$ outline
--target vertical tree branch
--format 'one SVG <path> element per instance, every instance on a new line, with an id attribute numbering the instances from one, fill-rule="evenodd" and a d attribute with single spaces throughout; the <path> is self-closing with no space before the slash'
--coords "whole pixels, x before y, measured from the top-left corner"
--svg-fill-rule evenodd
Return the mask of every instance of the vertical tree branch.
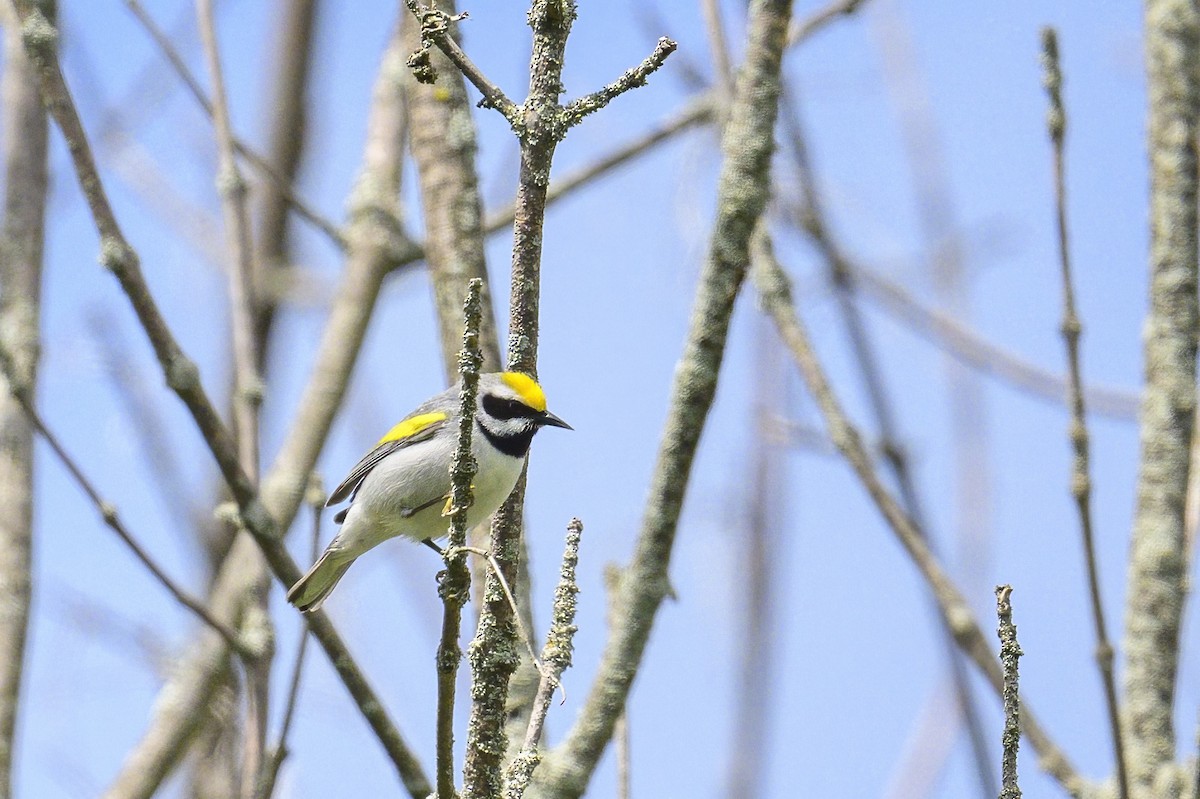
<path id="1" fill-rule="evenodd" d="M 750 4 L 745 62 L 738 74 L 722 146 L 724 157 L 718 189 L 716 219 L 692 314 L 683 356 L 676 371 L 670 409 L 660 446 L 648 502 L 632 563 L 624 572 L 615 604 L 614 620 L 595 681 L 564 743 L 547 755 L 535 776 L 535 789 L 540 796 L 575 797 L 581 796 L 624 708 L 657 611 L 667 591 L 670 557 L 692 463 L 715 393 L 733 306 L 746 274 L 751 234 L 768 199 L 774 126 L 778 107 L 780 65 L 791 8 L 789 0 L 756 0 Z"/>
<path id="2" fill-rule="evenodd" d="M 1003 675 L 1003 688 L 1002 693 L 1005 719 L 1002 740 L 1002 769 L 1000 799 L 1020 799 L 1021 793 L 1018 782 L 1017 757 L 1021 732 L 1018 661 L 1022 653 L 1017 640 L 1017 631 L 1012 619 L 1011 595 L 1012 587 L 1008 585 L 996 587 L 997 611 L 999 620 L 998 633 L 1001 644 L 1000 653 Z"/>
<path id="3" fill-rule="evenodd" d="M 746 521 L 729 529 L 739 550 L 734 589 L 738 593 L 735 647 L 738 671 L 733 713 L 732 738 L 727 756 L 725 796 L 731 799 L 762 796 L 770 761 L 770 729 L 775 718 L 782 644 L 777 633 L 782 616 L 778 602 L 781 579 L 789 561 L 780 533 L 789 517 L 784 454 L 778 438 L 770 432 L 771 419 L 784 418 L 787 393 L 783 378 L 787 373 L 782 347 L 767 318 L 757 315 L 753 329 L 753 399 L 747 432 L 747 463 L 738 515 Z"/>
<path id="4" fill-rule="evenodd" d="M 0 116 L 3 126 L 3 180 L 5 188 L 0 233 L 0 346 L 13 356 L 14 379 L 32 397 L 35 386 L 40 343 L 40 296 L 47 184 L 47 119 L 39 95 L 36 69 L 23 50 L 20 26 L 9 9 L 0 15 L 4 30 L 4 63 L 0 97 Z M 34 473 L 33 430 L 17 399 L 8 390 L 0 391 L 0 798 L 12 796 L 12 771 L 32 587 L 33 477 Z M 53 21 L 55 3 L 43 2 L 40 11 Z"/>
<path id="5" fill-rule="evenodd" d="M 1144 329 L 1145 384 L 1141 411 L 1140 460 L 1128 579 L 1125 637 L 1126 748 L 1133 797 L 1149 796 L 1158 769 L 1175 758 L 1175 740 L 1172 713 L 1178 662 L 1180 620 L 1187 591 L 1184 516 L 1196 400 L 1197 308 L 1197 105 L 1200 95 L 1195 65 L 1200 59 L 1200 37 L 1196 5 L 1189 0 L 1146 0 L 1145 19 L 1149 112 L 1149 153 L 1151 174 L 1149 279 L 1150 307 Z"/>
<path id="6" fill-rule="evenodd" d="M 1063 296 L 1063 314 L 1061 330 L 1067 352 L 1070 387 L 1069 402 L 1071 409 L 1070 437 L 1073 453 L 1071 488 L 1080 520 L 1096 641 L 1095 657 L 1102 681 L 1116 766 L 1116 782 L 1119 798 L 1126 799 L 1130 795 L 1113 666 L 1113 648 L 1109 640 L 1100 588 L 1099 567 L 1095 550 L 1090 495 L 1089 440 L 1080 354 L 1082 324 L 1076 309 L 1070 257 L 1066 204 L 1065 157 L 1064 147 L 1066 116 L 1061 94 L 1062 81 L 1056 32 L 1051 27 L 1042 30 L 1042 56 L 1045 86 L 1049 96 L 1048 129 L 1053 148 L 1056 217 Z"/>
<path id="7" fill-rule="evenodd" d="M 536 377 L 540 288 L 540 265 L 546 197 L 552 160 L 562 131 L 557 129 L 564 49 L 576 14 L 575 0 L 533 0 L 527 17 L 533 34 L 528 96 L 521 108 L 520 162 L 513 239 L 508 357 L 508 368 Z M 467 652 L 472 666 L 473 696 L 468 731 L 468 754 L 464 768 L 464 799 L 481 799 L 498 795 L 502 789 L 502 760 L 507 748 L 505 722 L 509 681 L 521 658 L 510 610 L 499 579 L 513 585 L 516 580 L 523 525 L 525 478 L 523 474 L 510 497 L 493 518 L 490 549 L 502 574 L 487 574 L 478 630 Z"/>
<path id="8" fill-rule="evenodd" d="M 478 470 L 471 448 L 473 428 L 476 423 L 477 392 L 483 357 L 480 347 L 483 281 L 475 277 L 468 283 L 463 308 L 464 319 L 461 348 L 458 357 L 460 391 L 457 442 L 452 461 L 450 506 L 453 510 L 445 555 L 446 570 L 439 576 L 439 592 L 444 604 L 442 630 L 437 655 L 437 719 L 436 774 L 438 799 L 456 799 L 453 752 L 456 681 L 462 654 L 459 645 L 462 608 L 470 591 L 470 574 L 466 565 L 467 512 L 473 503 L 472 482 Z"/>
<path id="9" fill-rule="evenodd" d="M 539 748 L 545 721 L 552 698 L 561 681 L 561 674 L 571 666 L 574 634 L 578 630 L 574 624 L 579 589 L 576 580 L 578 553 L 583 527 L 579 518 L 573 518 L 569 524 L 558 584 L 555 591 L 550 629 L 541 656 L 546 671 L 541 676 L 524 738 L 517 755 L 509 761 L 504 778 L 504 799 L 521 799 L 528 787 L 530 779 L 540 760 Z"/>

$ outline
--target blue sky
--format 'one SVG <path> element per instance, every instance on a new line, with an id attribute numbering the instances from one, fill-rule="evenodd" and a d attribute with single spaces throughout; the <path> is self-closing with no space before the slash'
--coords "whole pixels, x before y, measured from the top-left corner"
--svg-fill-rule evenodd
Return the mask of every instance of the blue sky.
<path id="1" fill-rule="evenodd" d="M 788 55 L 785 66 L 810 135 L 813 160 L 837 239 L 857 260 L 935 302 L 885 44 L 901 47 L 931 108 L 935 148 L 964 250 L 970 326 L 991 341 L 1050 371 L 1064 370 L 1050 168 L 1038 56 L 1040 27 L 1058 26 L 1067 86 L 1069 208 L 1087 380 L 1136 391 L 1141 379 L 1140 328 L 1145 306 L 1146 188 L 1140 6 L 1133 3 L 1011 3 L 981 11 L 967 4 L 873 0 Z M 696 129 L 550 208 L 545 240 L 540 371 L 552 408 L 577 430 L 540 436 L 530 465 L 529 527 L 539 618 L 544 621 L 568 518 L 585 520 L 576 668 L 567 674 L 567 704 L 551 708 L 550 739 L 558 740 L 584 697 L 603 643 L 605 563 L 629 560 L 712 216 L 718 159 L 713 132 Z M 783 454 L 785 514 L 774 555 L 781 579 L 765 796 L 885 796 L 921 710 L 945 682 L 944 652 L 923 584 L 841 460 L 790 447 Z M 992 586 L 1010 582 L 1023 651 L 1022 688 L 1049 730 L 1086 776 L 1108 775 L 1111 757 L 1095 668 L 1077 525 L 1067 488 L 1070 462 L 1064 408 L 981 376 L 978 457 L 988 501 L 956 514 L 959 487 L 942 354 L 910 330 L 869 304 L 864 306 L 935 538 L 988 631 L 994 627 Z M 21 796 L 96 796 L 143 730 L 167 664 L 194 626 L 109 534 L 47 450 L 39 450 L 36 601 L 17 777 Z M 696 465 L 671 570 L 679 600 L 663 605 L 630 705 L 634 796 L 720 796 L 730 745 L 749 442 L 753 426 L 755 303 L 746 295 L 738 305 L 720 388 Z M 94 138 L 115 109 L 136 146 L 97 148 L 114 205 L 165 313 L 216 396 L 227 383 L 225 300 L 213 166 L 212 128 L 184 95 L 121 2 L 62 3 L 67 77 Z M 166 505 L 108 378 L 89 318 L 110 318 L 162 419 L 188 485 L 209 486 L 216 473 L 184 411 L 169 394 L 114 282 L 96 265 L 97 242 L 56 135 L 45 291 L 41 404 L 47 419 L 169 572 L 200 588 L 199 554 Z M 361 561 L 327 607 L 428 769 L 433 760 L 436 559 L 424 549 L 393 541 Z M 689 97 L 688 68 L 710 75 L 698 3 L 584 3 L 567 51 L 567 97 L 589 92 L 643 58 L 664 33 L 681 45 L 659 74 L 574 130 L 558 151 L 556 173 L 585 164 L 669 114 Z M 385 428 L 442 385 L 430 289 L 423 273 L 410 272 L 387 283 L 345 406 L 319 468 L 333 486 Z M 328 8 L 321 21 L 303 195 L 338 220 L 359 161 L 370 85 L 397 6 L 375 1 Z M 314 650 L 279 796 L 392 795 L 394 773 L 322 656 Z M 318 290 L 281 315 L 264 430 L 265 462 L 273 457 L 305 379 L 340 259 L 321 237 L 295 222 L 298 262 Z M 1134 422 L 1092 421 L 1096 527 L 1111 634 L 1119 638 L 1138 439 Z M 264 141 L 275 3 L 225 2 L 218 20 L 236 131 L 255 143 Z M 817 254 L 794 234 L 780 233 L 778 246 L 835 387 L 856 421 L 869 416 Z M 513 98 L 523 98 L 529 37 L 522 4 L 477 2 L 463 30 L 466 50 Z M 515 189 L 516 146 L 499 115 L 479 111 L 481 185 L 488 208 L 509 202 Z M 1190 753 L 1198 696 L 1195 618 L 1188 616 L 1181 664 L 1179 738 Z M 969 750 L 958 735 L 931 797 L 970 796 Z M 203 71 L 187 3 L 154 2 L 148 10 L 176 32 L 193 68 Z M 183 237 L 161 192 L 138 190 L 129 175 L 157 174 L 191 205 L 187 223 L 213 226 Z M 509 238 L 496 235 L 487 247 L 494 294 L 506 318 Z M 276 589 L 280 675 L 289 665 L 299 627 Z M 819 428 L 819 416 L 788 366 L 787 417 Z M 1026 796 L 1059 796 L 1026 747 L 1021 761 Z M 1001 720 L 996 696 L 977 681 L 996 763 Z M 740 50 L 742 3 L 723 3 L 732 41 Z M 594 796 L 613 795 L 611 754 L 594 779 Z M 405 193 L 412 231 L 422 229 L 410 170 Z M 293 529 L 293 552 L 305 559 L 305 520 Z M 965 548 L 960 529 L 984 533 L 983 547 Z"/>

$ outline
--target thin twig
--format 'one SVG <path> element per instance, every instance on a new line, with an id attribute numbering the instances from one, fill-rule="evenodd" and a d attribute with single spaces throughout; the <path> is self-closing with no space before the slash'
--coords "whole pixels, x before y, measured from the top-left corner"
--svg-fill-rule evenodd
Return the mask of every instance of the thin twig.
<path id="1" fill-rule="evenodd" d="M 579 589 L 576 580 L 578 553 L 583 527 L 582 522 L 574 517 L 569 524 L 558 584 L 555 590 L 551 622 L 541 659 L 545 666 L 542 672 L 529 722 L 521 749 L 505 769 L 503 799 L 521 799 L 540 760 L 539 747 L 549 707 L 555 691 L 560 686 L 562 673 L 571 666 L 574 634 L 578 630 L 574 623 Z"/>
<path id="2" fill-rule="evenodd" d="M 1002 740 L 1002 767 L 1000 799 L 1020 799 L 1021 793 L 1018 782 L 1017 757 L 1021 733 L 1021 711 L 1019 691 L 1018 661 L 1022 653 L 1017 640 L 1017 631 L 1012 619 L 1012 609 L 1010 600 L 1012 589 L 1011 585 L 996 586 L 997 612 L 999 621 L 998 632 L 1001 644 L 1000 657 L 1003 673 L 1003 688 L 1002 693 L 1005 719 Z"/>
<path id="3" fill-rule="evenodd" d="M 1001 379 L 1013 387 L 1056 403 L 1064 403 L 1068 393 L 1068 380 L 1062 376 L 1025 361 L 983 338 L 977 333 L 945 313 L 927 308 L 919 302 L 901 285 L 870 270 L 847 262 L 842 266 L 852 273 L 862 296 L 909 327 L 914 332 L 973 368 Z M 1089 386 L 1086 392 L 1087 401 L 1093 413 L 1115 419 L 1131 420 L 1137 417 L 1138 399 L 1134 393 L 1102 386 Z"/>
<path id="4" fill-rule="evenodd" d="M 565 106 L 562 113 L 562 120 L 567 128 L 578 124 L 587 116 L 605 107 L 615 98 L 633 89 L 646 85 L 648 77 L 660 68 L 668 56 L 677 49 L 677 43 L 666 36 L 660 37 L 653 52 L 638 65 L 626 71 L 615 81 L 590 94 L 572 101 Z"/>
<path id="5" fill-rule="evenodd" d="M 513 620 L 518 632 L 518 636 L 524 645 L 530 658 L 531 663 L 539 675 L 545 676 L 545 668 L 534 649 L 530 632 L 523 620 L 521 611 L 514 592 L 504 575 L 494 555 L 489 551 L 470 546 L 464 546 L 459 548 L 464 552 L 473 554 L 480 558 L 490 569 L 489 574 L 494 575 L 498 582 L 510 609 L 513 614 Z"/>
<path id="6" fill-rule="evenodd" d="M 213 117 L 218 155 L 216 184 L 221 197 L 230 261 L 229 278 L 234 369 L 233 422 L 241 466 L 253 483 L 257 483 L 259 468 L 259 411 L 262 399 L 261 379 L 257 370 L 259 359 L 254 335 L 256 302 L 254 286 L 255 255 L 246 200 L 246 185 L 235 158 L 232 128 L 214 21 L 213 0 L 197 0 L 198 25 L 213 88 Z"/>
<path id="7" fill-rule="evenodd" d="M 479 347 L 479 340 L 482 311 L 482 280 L 476 278 L 469 281 L 463 305 L 463 323 L 462 346 L 458 359 L 460 387 L 457 439 L 450 470 L 451 478 L 450 507 L 452 511 L 447 547 L 443 552 L 446 568 L 439 580 L 439 593 L 444 605 L 441 635 L 437 653 L 437 677 L 436 774 L 438 799 L 452 799 L 456 796 L 453 752 L 456 681 L 462 654 L 459 644 L 462 608 L 470 593 L 470 574 L 466 562 L 467 513 L 474 501 L 472 481 L 479 470 L 471 449 L 473 429 L 476 423 L 476 408 L 479 378 L 483 357 Z"/>
<path id="8" fill-rule="evenodd" d="M 1066 116 L 1061 94 L 1062 80 L 1057 39 L 1054 29 L 1047 27 L 1042 30 L 1042 53 L 1043 79 L 1049 100 L 1047 123 L 1054 154 L 1054 178 L 1057 229 L 1063 294 L 1063 315 L 1061 329 L 1068 357 L 1071 417 L 1070 436 L 1073 452 L 1071 490 L 1079 514 L 1096 642 L 1095 657 L 1102 681 L 1116 766 L 1118 797 L 1128 799 L 1129 789 L 1118 702 L 1113 667 L 1113 648 L 1109 640 L 1101 593 L 1098 560 L 1095 549 L 1090 497 L 1091 491 L 1088 432 L 1080 354 L 1081 322 L 1076 309 L 1070 259 L 1067 215 L 1064 147 Z"/>
<path id="9" fill-rule="evenodd" d="M 258 655 L 239 638 L 236 632 L 215 618 L 201 602 L 192 597 L 174 582 L 139 543 L 122 521 L 115 505 L 103 498 L 96 487 L 66 450 L 55 434 L 49 429 L 32 403 L 28 386 L 20 382 L 16 374 L 12 355 L 6 348 L 0 348 L 0 370 L 8 384 L 9 393 L 20 405 L 35 431 L 43 438 L 74 480 L 96 508 L 105 524 L 121 539 L 138 560 L 175 599 L 221 636 L 229 647 L 244 657 L 252 658 Z"/>
<path id="10" fill-rule="evenodd" d="M 516 128 L 520 123 L 520 108 L 493 82 L 481 71 L 459 46 L 450 32 L 450 24 L 467 18 L 467 12 L 451 15 L 438 9 L 423 7 L 418 0 L 405 0 L 405 4 L 414 16 L 420 20 L 423 48 L 433 45 L 437 46 L 478 90 L 484 96 L 479 105 L 497 110 Z M 418 51 L 408 62 L 421 82 L 431 83 L 436 77 L 425 60 L 423 64 L 421 60 L 422 51 Z"/>
<path id="11" fill-rule="evenodd" d="M 856 429 L 847 416 L 831 387 L 793 303 L 789 281 L 775 258 L 769 235 L 762 228 L 756 234 L 753 250 L 753 274 L 764 309 L 772 316 L 785 343 L 791 351 L 809 391 L 819 406 L 832 439 L 853 469 L 874 503 L 921 573 L 937 601 L 942 620 L 959 645 L 977 665 L 997 692 L 1001 691 L 1003 683 L 1000 667 L 966 601 L 929 549 L 924 537 L 880 479 Z M 1042 766 L 1073 796 L 1081 796 L 1086 784 L 1066 756 L 1040 727 L 1030 710 L 1024 713 L 1024 733 L 1041 756 Z"/>
<path id="12" fill-rule="evenodd" d="M 814 12 L 804 19 L 794 21 L 788 31 L 787 45 L 789 48 L 798 45 L 831 23 L 845 16 L 849 16 L 857 10 L 864 0 L 835 0 L 828 5 Z"/>
<path id="13" fill-rule="evenodd" d="M 601 156 L 591 163 L 553 180 L 547 193 L 547 204 L 563 198 L 630 161 L 654 149 L 658 144 L 673 139 L 676 135 L 712 120 L 715 106 L 715 92 L 708 92 L 689 101 L 682 107 L 637 137 Z M 514 221 L 515 205 L 510 204 L 489 214 L 484 224 L 484 231 L 489 234 L 510 228 Z"/>
<path id="14" fill-rule="evenodd" d="M 234 146 L 239 154 L 243 157 L 283 195 L 291 207 L 303 218 L 323 233 L 341 249 L 346 249 L 346 240 L 337 226 L 318 212 L 306 201 L 297 194 L 292 184 L 273 167 L 270 162 L 241 140 L 234 138 Z M 168 35 L 153 19 L 138 0 L 124 0 L 126 5 L 145 29 L 201 108 L 211 117 L 214 112 L 213 105 Z"/>
<path id="15" fill-rule="evenodd" d="M 38 68 L 42 98 L 66 140 L 76 174 L 101 240 L 101 262 L 114 274 L 136 313 L 162 367 L 168 386 L 177 394 L 191 414 L 237 504 L 241 520 L 281 583 L 291 586 L 302 574 L 276 533 L 275 522 L 254 489 L 251 480 L 241 468 L 233 439 L 203 388 L 196 365 L 184 353 L 159 310 L 141 272 L 137 254 L 128 243 L 116 219 L 94 161 L 83 126 L 60 69 L 55 48 L 58 33 L 30 0 L 14 0 L 22 24 L 23 44 Z M 418 763 L 326 615 L 319 612 L 310 616 L 310 625 L 346 687 L 388 753 L 411 794 L 422 798 L 428 794 L 428 783 Z M 305 431 L 326 429 L 309 427 Z"/>

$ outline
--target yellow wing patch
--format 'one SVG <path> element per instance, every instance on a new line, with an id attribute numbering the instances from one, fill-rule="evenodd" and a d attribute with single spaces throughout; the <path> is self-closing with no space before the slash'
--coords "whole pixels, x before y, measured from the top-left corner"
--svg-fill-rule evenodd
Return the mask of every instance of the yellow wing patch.
<path id="1" fill-rule="evenodd" d="M 536 411 L 541 412 L 545 411 L 547 406 L 545 394 L 537 382 L 525 374 L 514 372 L 504 372 L 499 375 L 503 382 L 511 388 L 516 393 L 523 403 Z"/>
<path id="2" fill-rule="evenodd" d="M 392 428 L 377 442 L 376 446 L 386 443 L 405 439 L 425 429 L 431 425 L 445 420 L 448 416 L 443 412 L 432 412 L 430 413 L 416 415 L 402 421 Z"/>

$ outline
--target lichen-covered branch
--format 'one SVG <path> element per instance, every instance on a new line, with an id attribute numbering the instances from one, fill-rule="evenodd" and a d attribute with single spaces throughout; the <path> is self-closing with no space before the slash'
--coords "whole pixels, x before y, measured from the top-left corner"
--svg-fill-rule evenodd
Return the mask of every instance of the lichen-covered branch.
<path id="1" fill-rule="evenodd" d="M 533 779 L 539 797 L 580 797 L 613 731 L 613 725 L 622 713 L 658 609 L 667 591 L 669 562 L 694 456 L 714 397 L 733 307 L 746 275 L 751 234 L 761 215 L 769 195 L 771 155 L 780 88 L 779 73 L 791 7 L 789 0 L 757 0 L 750 4 L 746 57 L 737 78 L 733 104 L 721 144 L 724 156 L 717 196 L 717 214 L 691 317 L 683 356 L 676 371 L 668 419 L 662 437 L 647 506 L 632 563 L 625 572 L 615 604 L 614 619 L 596 679 L 564 743 L 547 755 Z"/>
<path id="2" fill-rule="evenodd" d="M 660 68 L 668 56 L 677 49 L 677 43 L 666 37 L 660 37 L 653 52 L 637 66 L 628 70 L 615 81 L 590 94 L 570 102 L 563 110 L 563 120 L 568 127 L 579 124 L 585 117 L 605 107 L 615 98 L 635 88 L 645 85 L 649 76 Z"/>
<path id="3" fill-rule="evenodd" d="M 4 65 L 0 94 L 0 121 L 2 125 L 4 194 L 0 232 L 0 345 L 13 356 L 15 376 L 7 382 L 34 395 L 40 346 L 41 282 L 47 188 L 47 118 L 39 96 L 36 70 L 25 54 L 14 15 L 6 8 L 0 17 L 3 28 Z M 32 588 L 32 550 L 34 451 L 31 424 L 17 400 L 6 390 L 0 389 L 0 799 L 12 796 L 12 773 Z M 40 4 L 48 19 L 53 19 L 53 2 Z"/>
<path id="4" fill-rule="evenodd" d="M 569 523 L 559 582 L 555 591 L 550 628 L 542 652 L 542 662 L 545 669 L 538 686 L 530 719 L 521 748 L 505 769 L 503 799 L 521 799 L 527 789 L 534 770 L 540 761 L 539 746 L 551 700 L 561 680 L 562 673 L 571 666 L 574 635 L 578 629 L 574 624 L 579 589 L 576 580 L 579 547 L 583 529 L 582 523 L 577 517 Z"/>
<path id="5" fill-rule="evenodd" d="M 455 799 L 455 773 L 453 757 L 455 696 L 456 680 L 462 655 L 459 645 L 462 609 L 470 591 L 470 575 L 466 563 L 467 512 L 473 503 L 472 482 L 478 470 L 471 448 L 473 429 L 476 423 L 477 392 L 483 357 L 479 345 L 482 310 L 482 280 L 472 279 L 463 306 L 464 321 L 461 350 L 458 357 L 460 388 L 457 440 L 451 466 L 451 486 L 450 505 L 452 513 L 447 546 L 444 552 L 446 569 L 439 577 L 439 591 L 444 607 L 441 637 L 437 654 L 437 730 L 436 765 L 437 795 L 439 799 Z"/>
<path id="6" fill-rule="evenodd" d="M 509 327 L 508 368 L 536 376 L 541 256 L 546 193 L 552 160 L 559 138 L 556 134 L 564 50 L 576 12 L 574 0 L 533 0 L 527 17 L 533 32 L 528 98 L 518 110 L 519 120 L 505 115 L 518 133 L 521 152 L 514 226 Z M 464 799 L 497 797 L 502 789 L 502 762 L 507 749 L 506 722 L 509 682 L 521 659 L 512 614 L 501 582 L 516 583 L 522 531 L 525 478 L 523 474 L 509 498 L 493 518 L 490 549 L 501 574 L 487 574 L 478 628 L 467 653 L 472 667 L 472 702 L 468 730 L 468 754 L 464 767 Z"/>
<path id="7" fill-rule="evenodd" d="M 1004 712 L 1004 725 L 1002 737 L 1002 758 L 1000 799 L 1020 799 L 1021 793 L 1018 782 L 1017 757 L 1021 732 L 1021 712 L 1019 690 L 1018 661 L 1022 654 L 1017 638 L 1017 631 L 1012 619 L 1011 597 L 1012 587 L 1005 585 L 996 587 L 998 630 L 1000 642 L 1000 658 L 1003 675 L 1003 686 L 1002 693 Z"/>
<path id="8" fill-rule="evenodd" d="M 1128 578 L 1125 630 L 1125 740 L 1132 794 L 1137 799 L 1151 795 L 1158 770 L 1175 757 L 1174 700 L 1178 664 L 1180 621 L 1188 591 L 1184 517 L 1196 401 L 1197 327 L 1200 321 L 1197 299 L 1197 120 L 1200 86 L 1195 66 L 1200 60 L 1200 21 L 1195 4 L 1189 0 L 1147 0 L 1145 7 L 1145 49 L 1148 75 L 1150 195 L 1149 312 L 1143 329 L 1145 382 L 1141 410 L 1140 459 Z"/>

